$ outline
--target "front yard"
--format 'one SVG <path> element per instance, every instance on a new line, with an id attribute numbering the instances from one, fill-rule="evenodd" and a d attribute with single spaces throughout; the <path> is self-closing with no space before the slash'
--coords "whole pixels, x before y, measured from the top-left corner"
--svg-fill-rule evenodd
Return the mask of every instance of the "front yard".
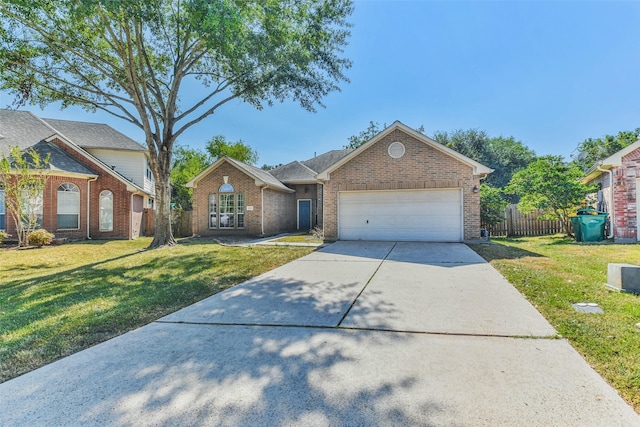
<path id="1" fill-rule="evenodd" d="M 229 287 L 311 252 L 314 248 L 294 247 L 230 247 L 203 240 L 186 240 L 175 248 L 146 251 L 151 239 L 141 238 L 133 241 L 90 241 L 30 250 L 0 249 L 0 382 L 4 381 L 143 325 Z"/>
<path id="2" fill-rule="evenodd" d="M 530 238 L 504 239 L 498 238 L 489 244 L 469 245 L 486 259 L 508 279 L 585 358 L 591 366 L 611 384 L 640 413 L 640 296 L 615 292 L 606 289 L 608 263 L 626 263 L 639 265 L 640 261 L 640 245 L 592 244 L 579 244 L 559 236 Z M 571 304 L 581 302 L 595 302 L 604 310 L 604 314 L 589 314 L 576 312 Z"/>

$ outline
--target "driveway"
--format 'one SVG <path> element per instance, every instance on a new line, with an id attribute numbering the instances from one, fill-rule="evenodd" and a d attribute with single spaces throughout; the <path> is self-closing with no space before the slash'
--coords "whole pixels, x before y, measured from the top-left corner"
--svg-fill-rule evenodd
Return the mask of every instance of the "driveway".
<path id="1" fill-rule="evenodd" d="M 151 324 L 0 385 L 0 425 L 267 425 L 271 426 L 402 425 L 490 426 L 497 425 L 640 426 L 640 418 L 587 364 L 498 272 L 463 244 L 364 242 L 339 242 L 163 318 Z"/>

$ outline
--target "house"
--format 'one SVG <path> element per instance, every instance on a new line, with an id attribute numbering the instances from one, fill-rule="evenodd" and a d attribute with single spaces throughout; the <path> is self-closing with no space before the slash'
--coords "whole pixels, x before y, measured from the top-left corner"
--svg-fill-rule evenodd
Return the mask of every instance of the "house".
<path id="1" fill-rule="evenodd" d="M 480 180 L 493 170 L 462 155 L 397 121 L 355 150 L 335 150 L 302 162 L 295 161 L 268 172 L 226 157 L 222 157 L 186 185 L 194 189 L 193 233 L 201 236 L 227 234 L 269 235 L 286 231 L 322 228 L 326 237 L 350 240 L 413 240 L 455 242 L 480 239 Z"/>
<path id="2" fill-rule="evenodd" d="M 582 183 L 590 183 L 599 184 L 600 190 L 597 195 L 597 210 L 608 212 L 610 217 L 609 237 L 613 237 L 615 242 L 626 243 L 640 241 L 640 222 L 637 215 L 640 211 L 640 139 L 634 143 L 619 151 L 607 158 L 596 163 L 587 173 Z"/>
<path id="3" fill-rule="evenodd" d="M 144 232 L 143 211 L 153 207 L 155 187 L 148 163 L 148 152 L 146 148 L 112 128 L 103 124 L 41 118 L 28 111 L 0 109 L 0 153 L 7 156 L 11 147 L 17 146 L 23 150 L 34 148 L 43 156 L 50 156 L 47 182 L 38 209 L 39 225 L 59 237 L 74 239 L 134 239 Z M 15 225 L 5 208 L 5 193 L 0 187 L 0 229 L 15 235 Z"/>

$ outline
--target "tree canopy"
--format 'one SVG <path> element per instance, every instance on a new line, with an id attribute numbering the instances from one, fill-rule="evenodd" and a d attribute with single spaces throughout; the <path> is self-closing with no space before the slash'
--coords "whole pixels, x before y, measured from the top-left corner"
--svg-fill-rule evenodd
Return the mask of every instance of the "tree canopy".
<path id="1" fill-rule="evenodd" d="M 504 188 L 509 182 L 514 174 L 531 163 L 536 157 L 534 152 L 513 137 L 489 137 L 485 131 L 472 129 L 468 130 L 456 130 L 450 133 L 440 131 L 435 133 L 434 140 L 456 151 L 493 169 L 484 182 L 489 185 L 496 188 Z"/>
<path id="2" fill-rule="evenodd" d="M 151 247 L 174 244 L 170 222 L 170 175 L 174 143 L 185 131 L 205 119 L 231 100 L 239 99 L 259 109 L 278 101 L 293 100 L 309 111 L 314 111 L 328 93 L 339 89 L 339 84 L 347 79 L 345 73 L 352 63 L 342 55 L 349 36 L 348 18 L 353 8 L 351 0 L 285 2 L 277 0 L 219 1 L 191 0 L 0 0 L 0 89 L 14 94 L 17 105 L 60 102 L 62 107 L 78 105 L 90 111 L 102 110 L 133 124 L 144 132 L 156 185 L 156 217 L 155 235 Z"/>
<path id="3" fill-rule="evenodd" d="M 601 138 L 589 138 L 578 145 L 577 150 L 578 153 L 573 156 L 573 162 L 585 172 L 594 165 L 597 161 L 603 160 L 635 142 L 640 138 L 640 128 L 637 128 L 633 131 L 622 131 L 617 133 L 617 135 L 606 135 Z"/>
<path id="4" fill-rule="evenodd" d="M 171 179 L 172 203 L 175 208 L 186 210 L 191 210 L 193 193 L 191 188 L 184 187 L 185 185 L 208 167 L 213 162 L 209 154 L 197 149 L 193 149 L 185 146 L 177 145 L 174 150 L 173 163 L 171 173 Z"/>
<path id="5" fill-rule="evenodd" d="M 544 218 L 562 220 L 566 235 L 571 235 L 571 225 L 569 215 L 576 212 L 577 208 L 582 205 L 588 193 L 595 191 L 593 187 L 581 183 L 580 179 L 583 175 L 581 170 L 573 164 L 566 163 L 561 156 L 544 156 L 537 159 L 525 168 L 515 173 L 505 191 L 521 196 L 518 208 L 524 214 L 534 212 L 537 208 L 546 211 Z"/>
<path id="6" fill-rule="evenodd" d="M 255 164 L 259 158 L 258 152 L 254 149 L 247 145 L 241 140 L 235 142 L 231 142 L 221 135 L 217 135 L 207 142 L 206 149 L 213 161 L 224 156 L 230 157 L 248 164 Z"/>

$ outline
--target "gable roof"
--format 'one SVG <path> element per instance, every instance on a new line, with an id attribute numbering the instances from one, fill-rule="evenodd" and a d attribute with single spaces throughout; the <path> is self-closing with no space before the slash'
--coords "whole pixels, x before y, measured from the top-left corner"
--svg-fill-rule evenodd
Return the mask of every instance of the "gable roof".
<path id="1" fill-rule="evenodd" d="M 317 173 L 322 171 L 334 164 L 353 151 L 353 149 L 343 149 L 339 150 L 333 150 L 302 162 L 301 163 L 308 167 Z"/>
<path id="2" fill-rule="evenodd" d="M 331 172 L 337 169 L 372 146 L 395 130 L 399 130 L 428 145 L 435 149 L 448 155 L 471 167 L 473 170 L 474 175 L 478 175 L 483 176 L 493 172 L 493 169 L 487 167 L 478 162 L 467 157 L 445 146 L 405 125 L 399 121 L 396 121 L 379 133 L 367 142 L 349 153 L 319 173 L 318 180 L 327 180 Z"/>
<path id="3" fill-rule="evenodd" d="M 228 163 L 247 175 L 254 179 L 257 186 L 264 186 L 273 189 L 286 192 L 293 192 L 295 191 L 289 188 L 268 172 L 226 156 L 223 156 L 217 160 L 185 185 L 187 187 L 195 188 L 200 180 L 224 163 Z"/>
<path id="4" fill-rule="evenodd" d="M 99 148 L 115 150 L 140 151 L 148 151 L 145 147 L 110 126 L 105 124 L 53 119 L 41 119 L 50 125 L 60 134 L 66 137 L 84 149 Z"/>
<path id="5" fill-rule="evenodd" d="M 602 174 L 602 171 L 598 170 L 598 166 L 602 169 L 611 169 L 612 167 L 621 166 L 623 157 L 640 148 L 640 139 L 637 141 L 622 149 L 610 156 L 602 160 L 597 162 L 586 172 L 586 176 L 582 180 L 582 182 L 587 183 L 595 178 L 601 174 Z"/>
<path id="6" fill-rule="evenodd" d="M 268 171 L 274 177 L 282 182 L 291 183 L 316 183 L 316 178 L 317 172 L 316 172 L 297 160 L 290 163 Z"/>
<path id="7" fill-rule="evenodd" d="M 108 165 L 84 149 L 77 143 L 54 128 L 48 123 L 31 112 L 18 110 L 0 109 L 0 132 L 3 136 L 0 140 L 0 154 L 8 155 L 11 147 L 17 146 L 23 151 L 33 146 L 43 157 L 50 153 L 50 171 L 55 172 L 88 175 L 93 177 L 97 176 L 96 172 L 90 169 L 51 142 L 54 138 L 60 140 L 73 150 L 125 184 L 129 191 L 153 195 L 138 185 L 114 170 Z M 82 123 L 80 122 L 70 122 L 66 123 Z M 121 134 L 113 129 L 117 134 Z"/>

